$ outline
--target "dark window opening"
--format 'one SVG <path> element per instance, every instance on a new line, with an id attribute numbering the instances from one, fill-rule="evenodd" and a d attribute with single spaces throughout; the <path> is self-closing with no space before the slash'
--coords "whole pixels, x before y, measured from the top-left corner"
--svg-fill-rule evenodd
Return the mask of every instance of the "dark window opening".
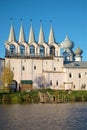
<path id="1" fill-rule="evenodd" d="M 58 85 L 58 80 L 56 83 L 57 87 Z"/>
<path id="2" fill-rule="evenodd" d="M 72 76 L 71 72 L 70 74 L 69 72 L 69 78 L 73 77 Z"/>
<path id="3" fill-rule="evenodd" d="M 52 85 L 52 79 L 50 82 L 50 85 Z"/>
<path id="4" fill-rule="evenodd" d="M 35 50 L 34 46 L 31 45 L 30 48 L 30 55 L 33 56 L 35 55 Z"/>
<path id="5" fill-rule="evenodd" d="M 23 72 L 25 69 L 24 65 L 22 68 Z"/>
<path id="6" fill-rule="evenodd" d="M 75 84 L 74 87 L 75 89 Z"/>
<path id="7" fill-rule="evenodd" d="M 36 70 L 36 66 L 34 66 L 34 70 Z"/>
<path id="8" fill-rule="evenodd" d="M 45 51 L 45 50 L 43 46 L 41 44 L 40 49 L 40 56 L 42 56 L 43 58 Z"/>
<path id="9" fill-rule="evenodd" d="M 14 45 L 10 45 L 10 50 L 11 54 L 14 54 L 15 52 L 15 46 Z"/>
<path id="10" fill-rule="evenodd" d="M 24 55 L 25 51 L 25 47 L 22 45 L 20 45 L 20 54 L 23 55 Z"/>
<path id="11" fill-rule="evenodd" d="M 78 77 L 81 78 L 81 74 L 79 73 Z"/>
<path id="12" fill-rule="evenodd" d="M 54 66 L 54 71 L 56 71 L 56 68 Z"/>
<path id="13" fill-rule="evenodd" d="M 55 48 L 56 47 L 52 46 L 50 48 L 50 54 L 55 56 Z"/>

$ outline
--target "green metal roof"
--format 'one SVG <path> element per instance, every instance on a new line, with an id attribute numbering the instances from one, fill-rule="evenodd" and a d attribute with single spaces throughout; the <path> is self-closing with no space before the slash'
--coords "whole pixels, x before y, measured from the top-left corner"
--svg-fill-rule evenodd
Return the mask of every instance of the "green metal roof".
<path id="1" fill-rule="evenodd" d="M 21 84 L 28 84 L 32 85 L 33 84 L 32 80 L 21 80 Z"/>

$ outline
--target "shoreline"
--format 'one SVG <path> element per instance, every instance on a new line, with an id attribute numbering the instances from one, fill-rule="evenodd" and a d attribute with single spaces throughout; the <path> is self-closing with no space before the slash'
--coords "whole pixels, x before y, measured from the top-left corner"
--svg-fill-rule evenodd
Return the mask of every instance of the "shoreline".
<path id="1" fill-rule="evenodd" d="M 57 104 L 73 102 L 87 102 L 87 91 L 72 91 L 56 90 L 46 89 L 43 89 L 39 90 L 32 90 L 29 92 L 17 92 L 13 93 L 9 92 L 0 92 L 0 104 L 27 104 L 36 103 L 40 103 L 45 104 L 43 103 Z"/>

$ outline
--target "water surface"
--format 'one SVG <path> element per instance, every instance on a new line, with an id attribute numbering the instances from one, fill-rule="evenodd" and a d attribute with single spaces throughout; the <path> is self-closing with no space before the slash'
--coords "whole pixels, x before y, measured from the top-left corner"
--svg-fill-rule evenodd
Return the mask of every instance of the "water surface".
<path id="1" fill-rule="evenodd" d="M 22 105 L 18 104 L 14 105 L 0 105 L 0 130 L 87 130 L 87 103 L 68 103 L 66 104 L 26 104 Z"/>

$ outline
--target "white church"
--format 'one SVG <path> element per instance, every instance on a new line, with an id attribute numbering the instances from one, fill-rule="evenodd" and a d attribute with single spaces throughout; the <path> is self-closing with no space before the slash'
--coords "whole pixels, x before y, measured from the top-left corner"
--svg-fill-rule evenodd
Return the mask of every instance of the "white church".
<path id="1" fill-rule="evenodd" d="M 73 52 L 74 43 L 70 40 L 68 36 L 66 36 L 62 43 L 56 43 L 55 38 L 53 31 L 52 25 L 51 25 L 48 38 L 48 42 L 45 42 L 44 34 L 42 24 L 41 22 L 40 29 L 38 38 L 38 42 L 35 41 L 34 32 L 32 25 L 31 23 L 30 31 L 29 35 L 28 42 L 26 42 L 25 37 L 24 31 L 22 23 L 21 24 L 19 35 L 19 39 L 17 40 L 16 41 L 14 27 L 12 23 L 11 26 L 9 36 L 7 41 L 5 41 L 5 58 L 4 63 L 5 61 L 5 66 L 10 65 L 10 67 L 14 74 L 14 84 L 21 87 L 23 83 L 28 84 L 32 84 L 32 88 L 43 88 L 41 87 L 48 88 L 62 90 L 87 90 L 87 62 L 83 62 L 82 59 L 82 54 L 83 52 L 79 47 Z M 61 55 L 61 51 L 62 49 L 62 53 Z"/>

